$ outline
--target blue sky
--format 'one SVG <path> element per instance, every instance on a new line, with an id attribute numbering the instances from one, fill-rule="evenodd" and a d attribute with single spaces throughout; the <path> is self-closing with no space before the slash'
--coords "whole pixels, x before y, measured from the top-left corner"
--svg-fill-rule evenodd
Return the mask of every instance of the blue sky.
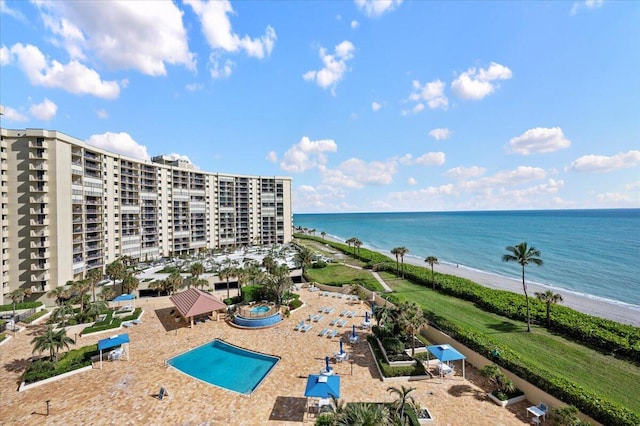
<path id="1" fill-rule="evenodd" d="M 624 1 L 447 2 L 429 1 L 251 1 L 33 2 L 1 0 L 0 5 L 0 103 L 4 108 L 2 128 L 43 128 L 57 130 L 106 149 L 142 158 L 163 154 L 185 157 L 203 171 L 293 177 L 294 213 L 319 212 L 420 211 L 640 207 L 640 2 Z"/>

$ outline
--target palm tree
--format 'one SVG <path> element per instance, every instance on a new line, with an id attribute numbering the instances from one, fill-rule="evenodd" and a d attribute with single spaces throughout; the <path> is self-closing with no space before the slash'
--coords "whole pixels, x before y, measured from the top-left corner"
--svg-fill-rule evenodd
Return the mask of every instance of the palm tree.
<path id="1" fill-rule="evenodd" d="M 398 276 L 400 275 L 399 270 L 399 259 L 400 251 L 401 247 L 396 247 L 391 250 L 391 254 L 395 255 L 396 261 L 396 275 Z"/>
<path id="2" fill-rule="evenodd" d="M 93 295 L 93 301 L 96 302 L 96 287 L 98 282 L 102 281 L 103 273 L 101 268 L 95 268 L 88 271 L 86 277 L 87 284 L 88 288 L 92 291 Z"/>
<path id="3" fill-rule="evenodd" d="M 349 239 L 344 242 L 347 243 L 348 247 L 351 248 L 351 244 L 355 241 L 355 238 L 353 237 Z M 354 249 L 355 251 L 355 246 Z"/>
<path id="4" fill-rule="evenodd" d="M 321 236 L 324 241 L 325 238 L 327 233 L 325 231 L 321 231 Z"/>
<path id="5" fill-rule="evenodd" d="M 431 270 L 432 274 L 431 273 L 432 278 L 432 282 L 433 290 L 435 290 L 434 270 L 434 264 L 438 264 L 438 260 L 437 257 L 433 256 L 428 256 L 425 260 L 425 262 L 429 264 L 431 266 Z"/>
<path id="6" fill-rule="evenodd" d="M 362 245 L 363 243 L 358 238 L 354 238 L 353 240 L 354 250 L 354 255 L 356 251 L 356 249 L 359 255 L 359 249 Z"/>
<path id="7" fill-rule="evenodd" d="M 307 266 L 313 262 L 313 252 L 307 247 L 303 247 L 305 246 L 299 248 L 296 254 L 294 259 L 296 264 L 300 266 L 302 270 L 302 275 L 304 276 Z"/>
<path id="8" fill-rule="evenodd" d="M 269 273 L 271 273 L 277 265 L 272 255 L 268 255 L 263 258 L 262 265 L 266 270 Z"/>
<path id="9" fill-rule="evenodd" d="M 85 294 L 89 291 L 90 287 L 87 280 L 79 280 L 71 282 L 71 291 L 77 294 L 79 299 L 80 307 L 80 314 L 82 315 L 84 312 L 85 298 Z"/>
<path id="10" fill-rule="evenodd" d="M 399 247 L 398 252 L 399 255 L 401 260 L 402 277 L 404 280 L 404 255 L 408 253 L 409 251 L 410 250 L 405 247 Z"/>
<path id="11" fill-rule="evenodd" d="M 70 344 L 75 343 L 74 340 L 66 335 L 66 329 L 63 328 L 55 332 L 53 328 L 50 324 L 45 332 L 45 333 L 34 338 L 31 342 L 34 346 L 33 353 L 37 352 L 41 353 L 48 350 L 50 353 L 50 358 L 52 361 L 56 361 L 59 350 L 65 347 L 68 349 Z"/>
<path id="12" fill-rule="evenodd" d="M 197 281 L 200 275 L 204 274 L 204 267 L 202 263 L 198 262 L 191 264 L 189 271 L 192 276 L 193 281 Z M 191 284 L 191 283 L 191 279 L 189 282 L 189 289 Z"/>
<path id="13" fill-rule="evenodd" d="M 131 271 L 127 271 L 122 280 L 122 290 L 124 294 L 129 294 L 138 289 L 139 285 L 139 280 Z"/>
<path id="14" fill-rule="evenodd" d="M 201 278 L 197 278 L 193 283 L 194 287 L 204 289 L 208 287 L 209 286 L 209 282 L 207 279 Z"/>
<path id="15" fill-rule="evenodd" d="M 525 266 L 530 263 L 535 265 L 542 266 L 543 262 L 539 256 L 541 255 L 540 251 L 531 246 L 527 246 L 527 242 L 522 242 L 514 246 L 507 246 L 506 249 L 509 253 L 502 255 L 502 262 L 515 262 L 521 265 L 522 269 L 522 283 L 526 301 L 527 332 L 530 332 L 530 315 L 529 300 L 527 290 L 527 285 L 525 279 Z"/>
<path id="16" fill-rule="evenodd" d="M 563 297 L 560 293 L 555 293 L 551 290 L 546 290 L 544 293 L 540 292 L 536 292 L 534 293 L 537 298 L 546 304 L 547 327 L 549 328 L 551 327 L 550 316 L 550 311 L 551 305 L 563 301 Z"/>
<path id="17" fill-rule="evenodd" d="M 68 302 L 63 304 L 52 312 L 52 319 L 57 322 L 60 322 L 62 327 L 66 326 L 67 316 L 73 316 L 75 312 L 73 306 Z"/>
<path id="18" fill-rule="evenodd" d="M 339 426 L 382 426 L 388 424 L 389 414 L 388 409 L 381 404 L 361 403 L 355 403 L 353 404 L 349 404 L 343 409 L 342 413 L 338 416 L 336 424 Z"/>
<path id="19" fill-rule="evenodd" d="M 387 391 L 393 394 L 399 396 L 394 403 L 397 412 L 399 416 L 400 423 L 404 425 L 404 408 L 408 401 L 415 405 L 415 399 L 410 395 L 416 388 L 410 387 L 408 388 L 403 385 L 399 388 L 395 387 L 388 387 Z"/>
<path id="20" fill-rule="evenodd" d="M 415 357 L 415 336 L 420 330 L 423 327 L 427 324 L 427 319 L 424 315 L 424 312 L 416 302 L 403 302 L 398 308 L 399 312 L 398 319 L 398 324 L 403 331 L 408 335 L 411 336 L 412 357 Z"/>
<path id="21" fill-rule="evenodd" d="M 237 279 L 238 293 L 238 297 L 241 297 L 242 293 L 241 292 L 242 287 L 246 282 L 249 278 L 249 272 L 246 268 L 242 267 L 238 267 L 240 268 L 235 268 L 235 275 Z"/>
<path id="22" fill-rule="evenodd" d="M 179 272 L 173 271 L 164 281 L 164 290 L 170 295 L 174 293 L 181 287 L 183 283 L 183 279 Z"/>
<path id="23" fill-rule="evenodd" d="M 111 263 L 106 266 L 106 273 L 113 281 L 114 286 L 113 287 L 115 292 L 116 280 L 123 280 L 126 270 L 126 269 L 123 263 L 119 260 L 115 260 L 115 261 Z"/>
<path id="24" fill-rule="evenodd" d="M 68 287 L 64 286 L 60 286 L 55 288 L 47 293 L 48 298 L 49 297 L 55 297 L 56 301 L 56 303 L 58 306 L 62 305 L 65 300 L 69 299 L 71 295 Z"/>
<path id="25" fill-rule="evenodd" d="M 227 288 L 227 299 L 231 298 L 230 297 L 230 278 L 236 276 L 235 268 L 232 266 L 225 266 L 218 274 L 219 278 L 223 280 L 226 280 Z"/>
<path id="26" fill-rule="evenodd" d="M 101 300 L 90 303 L 85 313 L 87 316 L 91 317 L 95 321 L 101 313 L 102 313 L 108 309 L 108 307 L 107 302 Z"/>
<path id="27" fill-rule="evenodd" d="M 113 299 L 115 295 L 115 291 L 113 288 L 104 286 L 106 287 L 103 287 L 101 292 L 98 296 L 98 298 L 105 301 L 109 301 Z"/>
<path id="28" fill-rule="evenodd" d="M 7 296 L 12 300 L 13 308 L 13 318 L 15 318 L 16 305 L 17 303 L 21 303 L 24 299 L 26 297 L 30 295 L 31 295 L 31 290 L 29 289 L 18 288 L 10 292 Z M 15 323 L 14 326 L 15 328 Z"/>

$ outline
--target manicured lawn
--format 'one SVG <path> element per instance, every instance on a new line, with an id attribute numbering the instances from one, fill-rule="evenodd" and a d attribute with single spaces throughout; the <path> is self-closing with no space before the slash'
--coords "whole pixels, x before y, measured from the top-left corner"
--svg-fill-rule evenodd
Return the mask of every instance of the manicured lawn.
<path id="1" fill-rule="evenodd" d="M 491 337 L 498 343 L 510 348 L 528 364 L 539 368 L 552 374 L 562 376 L 580 386 L 633 411 L 640 414 L 640 399 L 637 395 L 638 383 L 640 383 L 640 368 L 631 363 L 608 356 L 562 337 L 552 334 L 542 327 L 532 325 L 532 332 L 528 334 L 524 323 L 486 312 L 476 307 L 472 303 L 438 293 L 424 287 L 416 285 L 387 273 L 380 273 L 384 280 L 394 289 L 394 293 L 402 300 L 414 300 L 425 309 L 445 318 L 452 322 Z"/>
<path id="2" fill-rule="evenodd" d="M 378 281 L 372 276 L 371 271 L 356 269 L 338 264 L 329 263 L 325 268 L 316 269 L 312 268 L 307 268 L 305 272 L 308 280 L 330 285 L 340 286 L 354 284 L 359 284 L 368 289 L 379 291 L 384 290 Z"/>

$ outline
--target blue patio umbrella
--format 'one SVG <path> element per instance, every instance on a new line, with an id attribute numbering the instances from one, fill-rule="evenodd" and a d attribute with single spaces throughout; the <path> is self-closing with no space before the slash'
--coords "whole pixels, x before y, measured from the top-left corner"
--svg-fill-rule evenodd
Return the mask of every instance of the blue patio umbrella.
<path id="1" fill-rule="evenodd" d="M 341 339 L 340 341 L 340 354 L 344 354 L 343 346 L 343 342 Z"/>
<path id="2" fill-rule="evenodd" d="M 328 376 L 314 375 L 310 375 L 309 374 L 304 396 L 314 398 L 329 398 L 333 396 L 339 399 L 340 395 L 340 376 L 336 375 Z"/>
<path id="3" fill-rule="evenodd" d="M 324 371 L 328 372 L 330 371 L 329 360 L 329 356 L 326 356 L 325 359 L 326 370 Z"/>
<path id="4" fill-rule="evenodd" d="M 352 337 L 356 337 L 356 332 L 355 323 L 352 327 Z"/>
<path id="5" fill-rule="evenodd" d="M 369 322 L 369 315 L 367 310 L 365 313 L 365 322 Z"/>

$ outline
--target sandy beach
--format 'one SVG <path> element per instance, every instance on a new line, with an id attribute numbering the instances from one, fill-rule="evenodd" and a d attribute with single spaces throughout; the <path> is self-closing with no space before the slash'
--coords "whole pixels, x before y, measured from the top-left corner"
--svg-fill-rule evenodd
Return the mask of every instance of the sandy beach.
<path id="1" fill-rule="evenodd" d="M 547 286 L 527 281 L 528 292 L 532 297 L 535 292 L 543 292 L 550 289 L 563 296 L 563 305 L 584 313 L 630 325 L 640 327 L 640 306 L 628 305 L 580 294 L 556 287 Z M 521 280 L 469 268 L 462 265 L 454 265 L 443 263 L 439 263 L 433 266 L 436 272 L 452 275 L 465 278 L 490 288 L 511 291 L 522 294 L 522 284 Z M 430 269 L 429 265 L 422 260 L 406 255 L 403 262 Z M 365 245 L 364 248 L 376 251 L 388 257 L 388 252 L 374 249 Z M 343 244 L 343 242 L 336 239 L 332 240 Z"/>

